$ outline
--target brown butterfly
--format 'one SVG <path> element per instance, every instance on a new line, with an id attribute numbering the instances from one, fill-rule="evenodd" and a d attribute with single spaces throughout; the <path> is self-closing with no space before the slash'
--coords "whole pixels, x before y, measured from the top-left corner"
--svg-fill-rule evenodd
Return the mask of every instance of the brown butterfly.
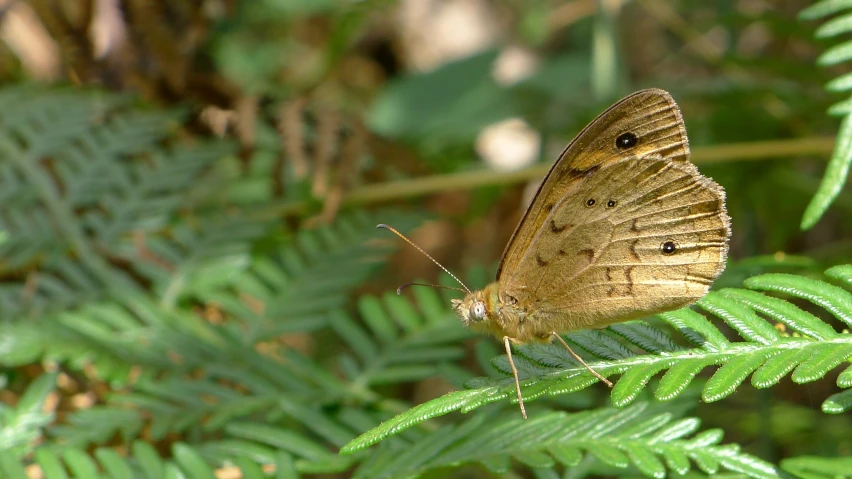
<path id="1" fill-rule="evenodd" d="M 545 178 L 505 250 L 495 282 L 473 293 L 460 280 L 467 297 L 451 302 L 465 326 L 475 331 L 490 333 L 502 339 L 514 377 L 518 401 L 523 416 L 527 418 L 517 372 L 510 345 L 557 340 L 600 381 L 613 385 L 574 353 L 559 333 L 591 328 L 597 328 L 687 306 L 704 296 L 725 266 L 731 228 L 722 187 L 703 175 L 689 162 L 688 140 L 680 110 L 668 92 L 649 88 L 625 97 L 597 117 L 567 146 Z M 387 225 L 377 225 L 401 235 Z"/>

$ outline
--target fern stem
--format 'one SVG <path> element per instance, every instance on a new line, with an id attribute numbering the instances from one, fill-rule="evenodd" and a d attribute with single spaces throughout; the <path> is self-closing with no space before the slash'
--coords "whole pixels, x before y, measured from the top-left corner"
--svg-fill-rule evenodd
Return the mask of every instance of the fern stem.
<path id="1" fill-rule="evenodd" d="M 464 190 L 483 187 L 515 184 L 542 178 L 552 165 L 547 162 L 514 172 L 501 172 L 485 170 L 468 171 L 362 186 L 353 188 L 344 201 L 345 206 L 363 205 L 386 202 L 444 192 Z M 697 148 L 693 151 L 692 160 L 697 163 L 713 163 L 744 160 L 760 160 L 811 155 L 826 155 L 832 152 L 835 139 L 831 137 L 812 137 L 788 140 L 746 142 Z M 259 218 L 271 218 L 306 213 L 310 206 L 308 201 L 278 203 L 268 209 L 253 213 Z"/>

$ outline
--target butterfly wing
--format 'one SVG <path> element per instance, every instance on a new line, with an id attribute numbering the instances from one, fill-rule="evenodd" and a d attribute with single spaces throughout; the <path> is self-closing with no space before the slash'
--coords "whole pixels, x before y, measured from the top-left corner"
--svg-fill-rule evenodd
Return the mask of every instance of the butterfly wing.
<path id="1" fill-rule="evenodd" d="M 506 249 L 497 277 L 504 302 L 515 305 L 541 324 L 541 333 L 598 327 L 688 305 L 704 295 L 725 265 L 730 228 L 722 188 L 701 174 L 689 161 L 688 141 L 680 111 L 668 93 L 657 89 L 640 91 L 616 103 L 585 128 L 564 151 L 546 177 Z"/>

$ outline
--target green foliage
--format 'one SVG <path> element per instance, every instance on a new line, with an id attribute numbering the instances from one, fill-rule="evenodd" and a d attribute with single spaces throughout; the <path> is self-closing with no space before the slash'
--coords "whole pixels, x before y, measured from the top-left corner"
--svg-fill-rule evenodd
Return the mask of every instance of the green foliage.
<path id="1" fill-rule="evenodd" d="M 515 113 L 515 107 L 490 75 L 490 66 L 496 58 L 495 52 L 488 52 L 445 65 L 437 71 L 402 79 L 391 85 L 372 107 L 369 119 L 371 128 L 382 134 L 401 137 L 426 137 L 438 135 L 430 141 L 463 141 L 474 137 L 483 128 L 494 122 L 508 117 Z"/>
<path id="2" fill-rule="evenodd" d="M 171 448 L 173 459 L 164 461 L 158 452 L 150 444 L 143 441 L 135 441 L 130 446 L 130 452 L 127 457 L 121 455 L 114 450 L 106 447 L 96 449 L 91 453 L 80 449 L 68 448 L 60 451 L 48 448 L 41 448 L 36 452 L 34 462 L 40 469 L 46 479 L 72 477 L 98 479 L 96 478 L 145 479 L 186 477 L 199 478 L 207 478 L 214 477 L 215 471 L 204 458 L 202 451 L 184 443 L 175 443 Z M 4 477 L 12 479 L 25 479 L 29 478 L 24 467 L 18 462 L 13 454 L 7 451 L 0 451 L 0 470 Z M 299 477 L 294 468 L 292 457 L 283 452 L 277 454 L 269 463 L 276 471 L 279 477 Z M 245 478 L 259 478 L 268 477 L 256 462 L 237 459 L 231 467 L 231 474 L 238 472 Z"/>
<path id="3" fill-rule="evenodd" d="M 375 240 L 375 223 L 386 220 L 404 231 L 422 219 L 387 210 L 376 217 L 352 213 L 335 224 L 302 231 L 267 246 L 272 230 L 269 223 L 209 213 L 193 221 L 173 221 L 175 213 L 193 203 L 193 183 L 220 180 L 203 176 L 208 163 L 231 148 L 220 144 L 167 145 L 170 113 L 140 113 L 119 97 L 62 92 L 41 95 L 38 90 L 20 86 L 5 93 L 18 101 L 15 120 L 4 125 L 14 162 L 6 162 L 7 170 L 32 174 L 24 179 L 9 173 L 19 191 L 3 212 L 6 266 L 33 269 L 49 287 L 51 277 L 76 279 L 74 272 L 101 265 L 106 276 L 51 289 L 38 282 L 30 301 L 21 301 L 32 284 L 7 281 L 0 365 L 9 368 L 41 361 L 72 375 L 84 374 L 105 380 L 115 388 L 103 403 L 71 413 L 62 424 L 54 424 L 54 414 L 41 412 L 46 395 L 55 394 L 56 374 L 44 374 L 33 381 L 14 407 L 5 406 L 0 413 L 4 477 L 15 477 L 23 470 L 17 460 L 31 456 L 47 477 L 63 477 L 65 467 L 76 477 L 95 477 L 99 468 L 113 477 L 166 477 L 180 473 L 206 478 L 230 456 L 245 474 L 258 473 L 257 452 L 265 447 L 282 476 L 289 470 L 338 471 L 351 463 L 327 452 L 324 440 L 341 447 L 355 432 L 348 423 L 358 417 L 352 411 L 333 421 L 307 404 L 329 406 L 372 399 L 371 385 L 419 379 L 460 354 L 456 345 L 461 328 L 439 340 L 429 329 L 440 314 L 434 297 L 425 297 L 427 317 L 395 297 L 385 301 L 361 299 L 362 307 L 374 313 L 387 306 L 392 315 L 403 318 L 409 340 L 399 337 L 374 358 L 384 362 L 360 364 L 342 352 L 340 362 L 359 378 L 355 388 L 295 350 L 276 345 L 273 356 L 259 353 L 255 345 L 284 334 L 309 333 L 354 321 L 343 311 L 353 291 L 394 250 L 392 242 Z M 171 448 L 173 459 L 164 461 L 149 443 L 137 440 L 145 429 L 149 440 L 164 441 L 172 434 L 185 434 L 194 444 L 176 442 Z M 61 229 L 64 220 L 78 243 L 37 242 L 35 237 L 68 238 L 50 230 L 32 230 L 31 225 Z M 216 324 L 202 320 L 193 307 L 204 304 L 215 308 L 222 321 Z M 126 459 L 106 446 L 114 437 L 133 445 Z M 260 429 L 249 417 L 293 423 L 285 428 Z M 40 127 L 49 130 L 56 140 L 31 138 Z M 55 162 L 38 170 L 36 158 L 50 154 Z M 102 258 L 126 258 L 134 269 L 131 276 L 121 261 L 105 262 Z M 409 372 L 381 366 L 407 360 Z M 95 253 L 91 263 L 75 248 L 79 245 Z M 51 213 L 50 204 L 67 216 L 48 222 Z M 71 208 L 87 221 L 74 223 Z M 133 238 L 144 233 L 144 246 Z M 82 448 L 97 446 L 92 456 Z M 193 370 L 206 373 L 190 380 Z M 69 121 L 59 112 L 74 113 Z M 141 292 L 144 283 L 153 293 Z"/>
<path id="4" fill-rule="evenodd" d="M 700 308 L 722 320 L 740 335 L 743 341 L 732 342 L 704 316 L 688 308 L 661 314 L 660 319 L 692 345 L 691 349 L 679 346 L 666 331 L 642 321 L 613 325 L 606 331 L 583 331 L 567 335 L 567 340 L 578 349 L 588 353 L 585 358 L 591 367 L 606 377 L 616 374 L 621 376 L 611 392 L 612 405 L 622 407 L 634 402 L 655 375 L 665 371 L 652 395 L 660 401 L 670 401 L 684 393 L 702 370 L 713 365 L 720 366 L 703 386 L 701 397 L 706 402 L 718 401 L 732 394 L 751 375 L 754 388 L 772 387 L 789 374 L 795 383 L 805 383 L 817 380 L 852 357 L 852 335 L 838 333 L 828 323 L 784 300 L 759 293 L 753 290 L 775 291 L 803 298 L 826 309 L 837 319 L 851 325 L 852 293 L 827 283 L 793 275 L 767 274 L 751 278 L 744 283 L 751 290 L 728 288 L 709 294 L 697 303 Z M 357 451 L 427 420 L 453 411 L 470 412 L 487 404 L 514 397 L 514 385 L 511 377 L 503 379 L 479 378 L 469 383 L 470 389 L 451 393 L 416 407 L 385 422 L 355 439 L 343 448 L 344 454 Z M 516 361 L 526 402 L 541 397 L 575 393 L 599 381 L 586 369 L 577 363 L 558 345 L 530 345 L 519 347 Z M 841 393 L 826 400 L 822 409 L 828 413 L 841 413 L 852 407 L 848 394 Z M 507 376 L 510 371 L 507 360 L 501 356 L 493 364 Z M 794 335 L 784 334 L 756 313 L 789 328 Z M 848 371 L 837 385 L 849 388 Z M 848 270 L 848 265 L 831 269 L 833 273 Z"/>
<path id="5" fill-rule="evenodd" d="M 842 117 L 841 124 L 838 130 L 835 148 L 819 188 L 807 208 L 801 220 L 801 229 L 810 229 L 816 224 L 839 194 L 846 182 L 852 162 L 852 98 L 833 105 L 829 110 L 830 114 Z M 806 20 L 822 19 L 836 14 L 840 14 L 819 27 L 814 35 L 819 39 L 834 38 L 852 31 L 852 3 L 834 0 L 822 0 L 800 12 L 800 18 Z M 847 40 L 842 43 L 832 46 L 820 56 L 817 62 L 820 66 L 829 67 L 848 62 L 852 57 L 852 41 Z M 852 90 L 852 74 L 845 74 L 827 83 L 826 90 L 834 92 L 847 92 Z"/>
<path id="6" fill-rule="evenodd" d="M 82 94 L 66 90 L 49 90 L 21 85 L 0 91 L 0 106 L 8 117 L 0 129 L 0 152 L 4 159 L 0 187 L 7 195 L 0 226 L 9 236 L 0 246 L 7 272 L 37 268 L 39 274 L 3 284 L 0 288 L 0 309 L 6 317 L 43 314 L 105 297 L 119 290 L 140 291 L 140 286 L 127 269 L 117 265 L 129 261 L 145 279 L 154 281 L 170 260 L 189 254 L 185 245 L 162 237 L 153 252 L 166 255 L 157 262 L 137 243 L 153 233 L 162 232 L 205 167 L 233 149 L 223 142 L 202 143 L 190 148 L 168 142 L 170 134 L 177 126 L 175 113 L 132 109 L 127 98 L 97 93 Z"/>
<path id="7" fill-rule="evenodd" d="M 848 41 L 829 47 L 817 62 L 811 24 L 760 3 L 625 2 L 617 9 L 604 2 L 478 2 L 497 15 L 496 37 L 533 55 L 537 67 L 529 76 L 508 83 L 492 74 L 507 58 L 502 44 L 420 70 L 411 43 L 440 47 L 436 28 L 409 37 L 400 12 L 418 2 L 273 0 L 264 2 L 120 2 L 128 44 L 102 57 L 95 47 L 96 16 L 26 2 L 57 41 L 69 82 L 135 89 L 137 96 L 51 86 L 5 86 L 0 95 L 0 476 L 16 478 L 347 477 L 683 477 L 826 478 L 848 474 L 850 442 L 852 398 L 852 266 L 848 262 L 852 195 L 841 190 L 849 169 L 852 99 L 836 103 L 828 112 L 842 118 L 833 157 L 822 178 L 810 160 L 824 153 L 825 140 L 816 135 L 836 129 L 824 113 L 825 81 L 829 92 L 850 90 L 851 78 L 840 70 L 852 57 Z M 541 135 L 541 156 L 549 162 L 564 143 L 615 97 L 647 85 L 670 89 L 683 108 L 697 165 L 726 188 L 734 228 L 731 265 L 697 307 L 565 337 L 593 367 L 618 383 L 605 390 L 557 344 L 522 347 L 516 351 L 531 419 L 519 418 L 507 362 L 496 342 L 466 332 L 448 306 L 453 293 L 426 288 L 392 289 L 424 271 L 409 255 L 390 256 L 403 243 L 373 227 L 388 222 L 407 234 L 428 216 L 398 207 L 425 192 L 450 191 L 421 204 L 441 213 L 414 238 L 454 271 L 470 267 L 473 286 L 490 281 L 482 265 L 495 260 L 513 226 L 521 192 L 504 187 L 531 179 L 530 172 L 486 172 L 473 148 L 484 126 L 518 116 Z M 851 1 L 826 0 L 805 9 L 800 19 L 826 19 L 814 36 L 831 40 L 849 32 Z M 9 38 L 0 51 L 0 73 L 29 68 Z M 212 109 L 226 119 L 220 130 L 206 117 Z M 353 206 L 379 203 L 396 205 L 368 212 Z M 451 13 L 438 1 L 427 17 Z M 151 105 L 180 103 L 181 111 Z M 214 138 L 210 129 L 241 142 Z"/>
<path id="8" fill-rule="evenodd" d="M 43 429 L 55 419 L 54 415 L 43 411 L 45 399 L 54 389 L 56 378 L 56 374 L 43 374 L 31 383 L 14 408 L 0 403 L 0 443 L 6 451 L 19 455 L 28 450 L 31 443 L 43 435 Z"/>
<path id="9" fill-rule="evenodd" d="M 605 408 L 579 413 L 543 412 L 525 421 L 516 415 L 508 417 L 491 413 L 479 414 L 457 426 L 445 426 L 429 435 L 413 441 L 398 441 L 381 448 L 356 471 L 355 478 L 406 477 L 445 467 L 476 463 L 496 475 L 509 473 L 512 460 L 535 469 L 551 468 L 557 464 L 575 468 L 589 456 L 615 470 L 631 468 L 647 477 L 662 478 L 669 474 L 685 475 L 694 467 L 709 475 L 722 471 L 739 472 L 748 477 L 763 478 L 780 478 L 776 467 L 741 451 L 736 445 L 721 445 L 723 431 L 711 428 L 696 434 L 701 420 L 650 407 L 646 402 L 639 402 L 621 410 Z"/>
<path id="10" fill-rule="evenodd" d="M 807 479 L 831 479 L 846 476 L 852 469 L 852 458 L 848 457 L 832 458 L 828 458 L 809 456 L 804 456 L 786 459 L 781 462 L 781 468 L 797 477 Z"/>

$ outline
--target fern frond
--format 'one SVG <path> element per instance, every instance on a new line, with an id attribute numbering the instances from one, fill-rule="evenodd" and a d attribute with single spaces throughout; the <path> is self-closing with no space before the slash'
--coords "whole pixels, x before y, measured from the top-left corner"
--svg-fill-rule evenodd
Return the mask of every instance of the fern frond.
<path id="1" fill-rule="evenodd" d="M 801 228 L 807 230 L 814 226 L 829 207 L 845 185 L 852 162 L 852 97 L 832 106 L 829 111 L 831 115 L 843 116 L 838 132 L 834 150 L 819 187 L 804 212 L 801 222 Z M 842 12 L 852 12 L 852 3 L 842 0 L 822 0 L 800 12 L 800 19 L 810 20 L 821 19 Z M 828 21 L 817 30 L 815 36 L 819 38 L 828 38 L 852 32 L 852 13 L 845 13 Z M 852 41 L 846 41 L 830 48 L 819 57 L 817 63 L 822 66 L 831 66 L 848 62 L 852 57 Z M 852 75 L 845 74 L 827 83 L 826 87 L 827 91 L 844 92 L 852 91 Z"/>
<path id="2" fill-rule="evenodd" d="M 145 245 L 138 245 L 134 253 L 137 257 L 136 268 L 144 271 L 145 276 L 153 281 L 154 292 L 167 307 L 173 307 L 180 299 L 191 299 L 200 292 L 221 287 L 228 287 L 250 267 L 252 249 L 256 241 L 269 231 L 270 223 L 251 222 L 236 218 L 223 218 L 218 220 L 209 219 L 199 225 L 181 224 L 173 228 L 169 237 L 153 235 L 149 238 L 139 238 Z M 156 258 L 156 261 L 146 261 L 139 253 L 143 247 L 147 256 Z"/>
<path id="3" fill-rule="evenodd" d="M 839 333 L 818 318 L 781 299 L 744 289 L 724 289 L 709 294 L 697 303 L 698 307 L 721 319 L 736 331 L 745 341 L 731 342 L 704 316 L 689 309 L 661 314 L 661 318 L 695 347 L 689 349 L 678 347 L 666 333 L 641 321 L 631 322 L 608 328 L 612 334 L 602 331 L 583 331 L 566 335 L 577 351 L 585 351 L 589 365 L 604 376 L 622 374 L 611 394 L 612 404 L 622 407 L 632 402 L 655 375 L 665 371 L 653 395 L 660 400 L 670 400 L 681 395 L 702 370 L 711 365 L 720 366 L 703 387 L 702 397 L 705 402 L 718 401 L 730 395 L 751 375 L 753 386 L 759 388 L 771 387 L 790 372 L 794 382 L 803 383 L 817 380 L 852 356 L 852 335 Z M 473 389 L 454 392 L 415 407 L 385 422 L 350 442 L 342 451 L 349 452 L 361 449 L 428 419 L 457 410 L 468 412 L 489 403 L 514 398 L 513 382 L 505 355 L 493 360 L 493 365 L 506 375 L 505 379 L 480 378 L 467 384 Z M 516 358 L 526 402 L 545 395 L 555 396 L 585 389 L 598 380 L 577 363 L 562 348 L 552 345 L 531 345 L 518 348 Z M 783 292 L 805 298 L 827 310 L 843 321 L 852 314 L 852 294 L 831 284 L 791 275 L 768 274 L 750 278 L 745 285 L 757 289 Z M 828 412 L 838 412 L 849 402 L 842 393 L 823 408 Z M 758 313 L 784 324 L 797 334 L 783 334 L 761 317 Z M 851 372 L 838 385 L 849 388 Z M 644 348 L 647 354 L 637 353 Z"/>
<path id="4" fill-rule="evenodd" d="M 253 416 L 272 423 L 287 417 L 299 429 L 312 432 L 339 447 L 352 435 L 352 428 L 327 419 L 302 404 L 319 405 L 344 399 L 363 399 L 347 388 L 347 384 L 291 351 L 286 351 L 282 360 L 255 351 L 253 344 L 245 344 L 227 327 L 198 324 L 189 330 L 168 326 L 180 323 L 159 310 L 169 320 L 169 324 L 139 328 L 138 332 L 127 330 L 112 337 L 123 339 L 107 352 L 134 364 L 147 366 L 148 372 L 125 391 L 111 394 L 104 405 L 98 405 L 70 414 L 65 424 L 52 428 L 52 436 L 64 444 L 76 447 L 102 444 L 117 435 L 126 439 L 135 438 L 144 426 L 153 440 L 165 440 L 170 434 L 184 433 L 197 438 L 220 433 L 236 422 Z M 100 343 L 101 339 L 88 335 L 90 354 L 101 353 L 91 346 Z M 187 373 L 203 369 L 206 373 L 202 378 L 189 380 Z M 154 372 L 168 370 L 168 374 Z"/>
<path id="5" fill-rule="evenodd" d="M 174 302 L 182 296 L 201 301 L 224 312 L 231 321 L 250 325 L 241 334 L 240 344 L 251 344 L 259 339 L 284 333 L 313 331 L 328 324 L 330 313 L 348 302 L 350 289 L 356 286 L 396 248 L 394 244 L 373 241 L 374 218 L 362 215 L 341 218 L 336 225 L 315 231 L 304 231 L 278 249 L 278 257 L 247 264 L 247 250 L 265 226 L 253 227 L 231 222 L 187 231 L 178 226 L 171 240 L 159 239 L 150 243 L 151 248 L 176 267 L 170 274 L 151 274 L 162 293 L 158 304 L 139 295 L 126 292 L 118 297 L 122 303 L 95 302 L 55 316 L 47 315 L 39 322 L 5 322 L 0 327 L 5 347 L 0 349 L 0 364 L 10 366 L 36 361 L 49 348 L 54 360 L 87 363 L 100 357 L 111 358 L 103 367 L 122 368 L 115 361 L 152 367 L 156 370 L 169 370 L 175 366 L 168 359 L 171 350 L 202 357 L 213 356 L 224 339 L 194 313 L 173 308 Z M 403 230 L 416 221 L 387 213 Z M 98 366 L 99 373 L 121 382 L 122 372 L 114 375 Z M 172 325 L 182 325 L 183 330 L 177 332 Z M 307 277 L 315 278 L 313 282 L 302 280 Z"/>
<path id="6" fill-rule="evenodd" d="M 333 225 L 321 227 L 314 231 L 303 230 L 289 243 L 284 243 L 270 254 L 258 257 L 243 271 L 211 284 L 209 274 L 197 275 L 185 287 L 197 300 L 215 305 L 229 316 L 252 325 L 255 329 L 248 341 L 261 339 L 289 332 L 315 330 L 328 322 L 328 313 L 344 306 L 349 300 L 349 292 L 363 282 L 399 246 L 392 242 L 376 241 L 374 230 L 378 218 L 398 225 L 405 232 L 423 219 L 412 215 L 404 215 L 391 211 L 384 211 L 374 215 L 358 213 L 340 217 Z"/>
<path id="7" fill-rule="evenodd" d="M 417 307 L 404 298 L 393 294 L 383 295 L 381 299 L 370 296 L 361 297 L 357 307 L 376 341 L 362 330 L 355 319 L 341 310 L 332 314 L 331 327 L 345 344 L 349 345 L 356 357 L 345 355 L 341 358 L 341 367 L 351 382 L 359 386 L 369 386 L 418 380 L 438 375 L 441 364 L 465 357 L 461 341 L 470 335 L 453 316 L 449 308 L 440 309 L 442 299 L 435 291 L 424 288 L 415 291 Z"/>
<path id="8" fill-rule="evenodd" d="M 0 293 L 0 306 L 5 316 L 38 315 L 103 298 L 109 293 L 142 290 L 139 283 L 120 262 L 143 264 L 151 258 L 140 257 L 132 234 L 142 232 L 161 234 L 205 168 L 232 150 L 230 144 L 219 142 L 182 146 L 172 137 L 179 116 L 169 111 L 143 111 L 132 108 L 126 97 L 66 90 L 50 90 L 29 86 L 5 87 L 0 94 L 0 104 L 5 118 L 0 130 L 0 190 L 7 196 L 0 219 L 0 227 L 8 236 L 0 247 L 6 269 L 3 273 L 14 280 L 4 281 Z"/>
<path id="9" fill-rule="evenodd" d="M 66 423 L 51 430 L 65 444 L 78 447 L 103 443 L 112 437 L 134 438 L 144 426 L 152 438 L 161 440 L 174 433 L 210 435 L 224 431 L 249 417 L 274 423 L 286 417 L 292 431 L 322 450 L 328 442 L 339 448 L 352 437 L 354 429 L 344 421 L 335 421 L 306 404 L 372 403 L 379 397 L 368 388 L 383 384 L 416 380 L 437 375 L 442 365 L 465 355 L 458 343 L 469 334 L 455 321 L 445 324 L 451 313 L 434 290 L 415 290 L 416 304 L 393 294 L 380 299 L 364 296 L 357 305 L 365 317 L 370 316 L 370 326 L 385 335 L 383 342 L 372 342 L 355 319 L 340 310 L 311 309 L 324 323 L 294 318 L 278 328 L 292 332 L 311 330 L 325 324 L 347 341 L 355 354 L 354 358 L 345 353 L 337 361 L 348 381 L 330 373 L 324 366 L 288 348 L 279 348 L 266 355 L 255 350 L 255 341 L 238 325 L 208 324 L 189 312 L 140 297 L 125 297 L 122 304 L 97 304 L 61 315 L 57 322 L 78 337 L 77 344 L 100 373 L 98 358 L 102 356 L 125 364 L 145 367 L 147 373 L 124 392 L 112 394 L 104 404 L 70 414 Z M 382 245 L 365 245 L 341 240 L 338 251 L 329 243 L 319 243 L 331 251 L 331 259 L 343 258 L 335 264 L 343 271 L 350 256 L 357 257 L 356 267 L 372 267 L 373 260 L 365 261 L 365 254 L 351 253 L 354 247 L 380 261 L 389 250 Z M 319 255 L 311 261 L 302 260 L 300 275 L 326 260 Z M 307 295 L 288 304 L 299 309 L 299 299 L 314 305 L 314 299 Z M 204 369 L 205 377 L 188 380 L 187 373 Z M 401 410 L 399 405 L 382 402 L 381 409 Z M 302 248 L 287 257 L 292 261 L 302 259 Z M 118 371 L 116 381 L 126 381 L 127 371 Z M 68 351 L 69 357 L 55 356 L 54 361 L 69 359 L 76 351 Z M 310 467 L 316 470 L 327 458 Z M 368 337 L 366 347 L 357 340 Z M 337 308 L 333 301 L 324 307 Z M 272 277 L 268 268 L 265 278 Z"/>
<path id="10" fill-rule="evenodd" d="M 151 363 L 151 358 L 167 357 L 179 351 L 181 358 L 179 372 L 203 366 L 208 373 L 203 380 L 189 381 L 181 376 L 165 379 L 139 381 L 130 392 L 111 395 L 107 405 L 78 412 L 70 416 L 68 425 L 55 427 L 54 435 L 73 445 L 98 444 L 117 433 L 129 438 L 147 421 L 142 417 L 151 417 L 150 435 L 157 440 L 203 422 L 207 433 L 227 428 L 243 418 L 261 415 L 268 417 L 288 416 L 306 430 L 339 447 L 352 437 L 352 427 L 331 420 L 303 404 L 312 402 L 335 403 L 347 401 L 372 402 L 377 396 L 368 387 L 416 380 L 437 375 L 442 364 L 463 357 L 460 340 L 470 334 L 455 321 L 446 324 L 450 311 L 443 312 L 438 309 L 440 299 L 435 291 L 423 289 L 418 292 L 417 307 L 394 295 L 381 298 L 363 297 L 358 308 L 373 317 L 372 327 L 384 330 L 388 336 L 377 344 L 363 333 L 355 320 L 341 311 L 331 313 L 331 328 L 350 345 L 355 357 L 344 354 L 337 361 L 348 380 L 342 381 L 317 364 L 290 350 L 283 350 L 284 363 L 259 354 L 248 344 L 228 342 L 226 331 L 214 326 L 203 326 L 216 340 L 211 344 L 222 343 L 221 347 L 206 348 L 203 344 L 188 345 L 178 350 L 173 346 L 190 342 L 191 338 L 186 333 L 168 328 L 148 330 L 144 347 L 139 349 L 133 345 L 137 340 L 116 344 L 114 353 L 139 364 L 160 367 L 164 365 Z M 239 384 L 246 393 L 237 393 L 216 381 Z M 383 403 L 380 409 L 386 409 L 391 405 Z"/>
<path id="11" fill-rule="evenodd" d="M 171 446 L 171 459 L 163 459 L 150 443 L 135 441 L 130 444 L 128 455 L 122 455 L 111 448 L 99 448 L 91 452 L 71 447 L 39 447 L 31 460 L 25 462 L 10 450 L 0 451 L 0 476 L 11 478 L 41 477 L 45 479 L 64 479 L 70 477 L 91 478 L 139 479 L 181 477 L 230 477 L 253 478 L 268 477 L 266 473 L 274 471 L 280 477 L 298 478 L 299 474 L 291 457 L 284 451 L 270 452 L 249 462 L 234 454 L 224 454 L 211 458 L 211 455 L 225 449 L 208 448 L 203 446 L 192 446 L 179 441 Z M 226 464 L 225 457 L 237 458 Z M 260 468 L 258 459 L 263 459 L 264 468 Z M 210 464 L 220 465 L 218 470 Z"/>
<path id="12" fill-rule="evenodd" d="M 44 403 L 48 395 L 55 390 L 56 382 L 56 374 L 48 373 L 40 376 L 33 381 L 19 399 L 14 407 L 0 403 L 0 442 L 4 451 L 17 455 L 21 455 L 32 450 L 37 440 L 43 436 L 43 429 L 54 420 L 54 414 L 44 411 Z"/>
<path id="13" fill-rule="evenodd" d="M 758 478 L 776 478 L 780 476 L 773 466 L 753 456 L 742 453 L 736 445 L 721 445 L 722 431 L 715 429 L 698 432 L 700 421 L 695 418 L 677 418 L 672 412 L 655 410 L 646 403 L 640 402 L 621 410 L 609 408 L 571 414 L 560 412 L 546 412 L 526 420 L 514 415 L 479 414 L 457 426 L 446 426 L 424 438 L 413 442 L 396 440 L 379 448 L 356 472 L 355 478 L 407 477 L 419 475 L 448 466 L 476 463 L 496 474 L 506 474 L 511 467 L 510 458 L 532 467 L 577 466 L 586 454 L 611 467 L 622 469 L 632 466 L 647 477 L 660 478 L 671 472 L 682 475 L 695 467 L 710 475 L 724 470 Z"/>
<path id="14" fill-rule="evenodd" d="M 782 460 L 780 466 L 783 470 L 801 478 L 814 479 L 834 479 L 850 475 L 848 471 L 852 471 L 852 457 L 833 457 L 802 456 Z"/>

